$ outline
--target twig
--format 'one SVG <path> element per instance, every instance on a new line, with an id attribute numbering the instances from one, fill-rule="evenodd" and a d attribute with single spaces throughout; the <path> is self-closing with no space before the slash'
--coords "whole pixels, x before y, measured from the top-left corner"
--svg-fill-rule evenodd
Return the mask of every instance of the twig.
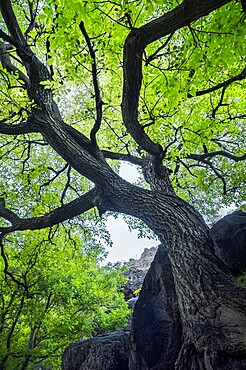
<path id="1" fill-rule="evenodd" d="M 235 76 L 227 80 L 212 87 L 204 90 L 198 91 L 195 94 L 195 96 L 199 96 L 210 93 L 219 89 L 223 87 L 226 87 L 232 83 L 236 81 L 238 81 L 242 80 L 246 78 L 246 66 L 242 71 L 242 72 Z M 188 97 L 190 98 L 194 97 L 190 94 L 188 94 Z"/>
<path id="2" fill-rule="evenodd" d="M 171 39 L 174 34 L 174 32 L 170 34 L 167 39 L 164 43 L 164 44 L 159 47 L 155 52 L 146 59 L 145 64 L 147 67 L 149 63 L 155 59 L 158 58 L 158 55 L 157 55 L 161 50 L 165 48 Z"/>

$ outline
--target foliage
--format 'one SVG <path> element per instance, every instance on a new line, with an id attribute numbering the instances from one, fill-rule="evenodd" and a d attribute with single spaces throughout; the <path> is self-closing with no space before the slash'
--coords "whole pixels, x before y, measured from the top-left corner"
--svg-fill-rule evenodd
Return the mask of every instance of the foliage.
<path id="1" fill-rule="evenodd" d="M 86 338 L 99 333 L 120 329 L 126 322 L 129 312 L 121 290 L 125 281 L 120 267 L 109 266 L 99 267 L 96 256 L 85 252 L 79 239 L 74 243 L 68 235 L 60 230 L 52 230 L 50 231 L 32 232 L 10 237 L 6 241 L 4 248 L 4 256 L 8 261 L 8 269 L 6 274 L 3 258 L 1 264 L 0 286 L 1 294 L 1 328 L 0 351 L 0 364 L 5 370 L 33 369 L 36 364 L 41 363 L 44 368 L 59 369 L 61 352 L 71 342 Z"/>
<path id="2" fill-rule="evenodd" d="M 244 27 L 245 19 L 242 15 L 241 6 L 232 2 L 188 26 L 177 31 L 170 37 L 158 40 L 147 47 L 144 59 L 143 71 L 144 75 L 139 106 L 139 121 L 150 137 L 164 147 L 166 164 L 172 172 L 171 176 L 175 190 L 180 196 L 190 200 L 205 214 L 216 212 L 222 204 L 241 203 L 245 195 L 243 190 L 244 168 L 243 162 L 238 161 L 233 165 L 233 158 L 221 156 L 193 158 L 195 155 L 225 151 L 237 157 L 244 155 L 243 146 L 245 139 L 243 125 L 244 120 L 243 107 L 245 84 L 244 80 L 226 85 L 224 89 L 217 89 L 207 94 L 196 95 L 238 74 L 242 68 L 245 56 Z M 27 29 L 30 20 L 24 10 L 31 6 L 35 15 L 35 25 L 28 33 L 28 43 L 52 72 L 52 82 L 47 81 L 48 87 L 53 89 L 66 122 L 88 135 L 94 122 L 95 96 L 91 73 L 91 57 L 79 24 L 83 21 L 96 51 L 97 73 L 103 104 L 103 131 L 98 133 L 97 139 L 101 149 L 107 149 L 119 152 L 137 154 L 138 147 L 121 123 L 122 48 L 130 28 L 140 26 L 166 11 L 173 9 L 178 2 L 168 0 L 164 7 L 161 1 L 76 1 L 47 0 L 42 2 L 14 1 L 13 5 L 23 30 Z M 47 208 L 47 199 L 52 192 L 54 209 L 56 205 L 54 194 L 58 198 L 57 184 L 50 188 L 52 176 L 59 172 L 64 181 L 68 170 L 67 178 L 71 177 L 70 191 L 74 183 L 79 184 L 73 191 L 81 194 L 81 179 L 75 171 L 67 168 L 62 172 L 59 156 L 45 148 L 40 136 L 31 134 L 23 139 L 12 137 L 7 141 L 3 137 L 2 154 L 5 162 L 10 163 L 9 155 L 15 153 L 15 161 L 23 167 L 18 177 L 17 171 L 12 174 L 15 185 L 23 189 L 22 193 L 38 200 L 32 193 L 39 181 L 44 181 L 46 188 L 42 195 Z M 26 92 L 18 82 L 19 77 L 17 73 L 9 73 L 2 67 L 1 90 L 0 94 L 2 107 L 1 119 L 16 113 L 16 121 L 25 118 L 33 105 Z M 56 161 L 56 169 L 48 163 L 49 158 Z M 24 72 L 24 67 L 13 61 L 20 70 Z M 68 200 L 72 197 L 63 195 L 62 200 Z M 30 204 L 30 200 L 25 198 L 24 203 Z M 27 182 L 32 180 L 31 187 Z"/>
<path id="3" fill-rule="evenodd" d="M 141 286 L 140 288 L 137 289 L 132 293 L 136 296 L 138 296 L 141 290 Z"/>
<path id="4" fill-rule="evenodd" d="M 246 286 L 246 272 L 244 272 L 241 274 L 236 279 L 236 283 L 240 285 Z"/>
<path id="5" fill-rule="evenodd" d="M 237 161 L 234 165 L 233 158 L 221 156 L 198 158 L 197 155 L 225 151 L 237 157 L 244 155 L 245 130 L 242 129 L 245 116 L 243 111 L 245 82 L 239 80 L 206 94 L 201 93 L 240 73 L 245 59 L 245 19 L 242 15 L 241 5 L 232 2 L 189 26 L 176 31 L 173 35 L 150 44 L 145 50 L 143 71 L 144 75 L 139 106 L 139 121 L 152 140 L 159 142 L 165 150 L 165 162 L 172 172 L 173 187 L 180 196 L 190 200 L 206 214 L 216 212 L 222 204 L 240 203 L 245 195 L 243 191 L 244 167 L 243 162 Z M 39 10 L 36 20 L 38 26 L 29 33 L 29 43 L 35 45 L 35 51 L 43 58 L 46 54 L 46 64 L 52 69 L 55 93 L 65 120 L 87 135 L 90 131 L 95 117 L 94 88 L 91 75 L 91 58 L 83 35 L 80 31 L 79 25 L 82 20 L 96 50 L 97 72 L 103 104 L 103 131 L 99 131 L 97 139 L 101 149 L 109 149 L 118 152 L 137 154 L 138 147 L 121 123 L 122 50 L 125 39 L 131 27 L 138 27 L 166 11 L 173 9 L 177 2 L 173 1 L 167 2 L 165 6 L 160 1 L 103 1 L 73 1 L 47 0 Z M 64 94 L 69 94 L 69 101 L 64 105 Z M 48 37 L 49 48 L 45 45 Z"/>

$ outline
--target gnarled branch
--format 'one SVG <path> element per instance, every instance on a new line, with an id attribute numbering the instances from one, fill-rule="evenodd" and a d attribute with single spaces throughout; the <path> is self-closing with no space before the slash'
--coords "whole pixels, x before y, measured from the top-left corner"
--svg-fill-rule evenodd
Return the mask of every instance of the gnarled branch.
<path id="1" fill-rule="evenodd" d="M 6 227 L 0 227 L 0 231 L 5 234 L 11 232 L 15 231 L 28 230 L 36 230 L 51 227 L 68 219 L 70 219 L 79 215 L 94 207 L 99 203 L 100 195 L 99 191 L 95 188 L 76 199 L 42 216 L 23 219 L 10 210 L 6 208 L 3 199 L 0 199 L 0 216 L 11 222 L 12 226 Z"/>
<path id="2" fill-rule="evenodd" d="M 137 143 L 141 147 L 149 153 L 156 157 L 162 159 L 163 153 L 162 147 L 158 144 L 152 141 L 138 122 L 138 107 L 140 91 L 142 83 L 142 58 L 145 47 L 155 41 L 178 30 L 203 16 L 207 15 L 214 10 L 229 2 L 231 0 L 183 0 L 185 1 L 173 10 L 137 29 L 132 29 L 125 42 L 124 49 L 123 71 L 124 75 L 123 90 L 122 111 L 123 121 L 128 131 Z"/>

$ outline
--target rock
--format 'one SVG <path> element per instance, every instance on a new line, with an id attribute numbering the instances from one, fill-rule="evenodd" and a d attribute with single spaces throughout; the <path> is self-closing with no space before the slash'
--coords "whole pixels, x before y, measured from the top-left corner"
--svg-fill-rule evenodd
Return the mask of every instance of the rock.
<path id="1" fill-rule="evenodd" d="M 211 228 L 210 233 L 214 241 L 215 255 L 216 253 L 217 257 L 223 261 L 229 269 L 236 273 L 246 270 L 246 213 L 241 211 L 236 211 L 224 217 L 220 220 Z"/>
<path id="2" fill-rule="evenodd" d="M 182 329 L 179 316 L 177 300 L 170 261 L 163 246 L 160 245 L 151 266 L 144 280 L 142 288 L 133 313 L 131 333 L 129 339 L 129 370 L 173 370 L 175 361 L 177 358 L 182 342 Z"/>
<path id="3" fill-rule="evenodd" d="M 128 332 L 114 332 L 107 335 L 103 335 L 75 343 L 66 348 L 62 356 L 62 370 L 128 370 L 128 361 L 127 344 Z"/>
<path id="4" fill-rule="evenodd" d="M 128 280 L 125 286 L 124 291 L 126 299 L 128 300 L 134 297 L 134 292 L 143 286 L 142 285 L 145 276 L 154 258 L 155 254 L 157 250 L 157 247 L 152 247 L 150 248 L 145 248 L 139 259 L 134 259 L 132 258 L 126 263 L 128 267 L 128 271 L 126 271 L 124 275 L 128 278 Z"/>
<path id="5" fill-rule="evenodd" d="M 133 297 L 127 300 L 128 303 L 131 309 L 133 309 L 134 308 L 137 301 L 139 297 L 137 296 L 135 297 Z"/>

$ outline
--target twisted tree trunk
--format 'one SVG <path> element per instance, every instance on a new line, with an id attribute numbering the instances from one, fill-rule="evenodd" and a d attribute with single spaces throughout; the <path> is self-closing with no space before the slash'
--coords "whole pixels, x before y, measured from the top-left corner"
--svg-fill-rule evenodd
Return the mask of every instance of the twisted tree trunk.
<path id="1" fill-rule="evenodd" d="M 152 190 L 141 189 L 121 180 L 115 182 L 110 186 L 111 190 L 104 190 L 102 196 L 104 206 L 108 209 L 132 215 L 141 219 L 154 231 L 165 248 L 170 264 L 170 278 L 173 282 L 178 304 L 178 309 L 182 326 L 182 345 L 177 356 L 171 364 L 168 359 L 165 369 L 188 370 L 207 370 L 246 369 L 246 297 L 244 288 L 235 285 L 233 278 L 214 254 L 213 243 L 209 235 L 209 231 L 201 216 L 188 204 L 175 195 L 166 184 L 167 177 L 163 176 L 162 180 L 164 191 L 160 188 L 161 181 L 154 181 Z M 134 340 L 138 341 L 142 339 L 136 337 L 132 342 L 132 350 L 135 354 L 135 362 L 132 362 L 131 369 L 162 369 L 157 367 L 146 367 L 138 361 L 137 349 L 138 345 Z M 179 330 L 179 319 L 176 311 L 176 327 L 169 335 Z M 163 351 L 168 347 L 170 338 L 163 339 Z M 164 262 L 163 268 L 167 268 Z"/>

